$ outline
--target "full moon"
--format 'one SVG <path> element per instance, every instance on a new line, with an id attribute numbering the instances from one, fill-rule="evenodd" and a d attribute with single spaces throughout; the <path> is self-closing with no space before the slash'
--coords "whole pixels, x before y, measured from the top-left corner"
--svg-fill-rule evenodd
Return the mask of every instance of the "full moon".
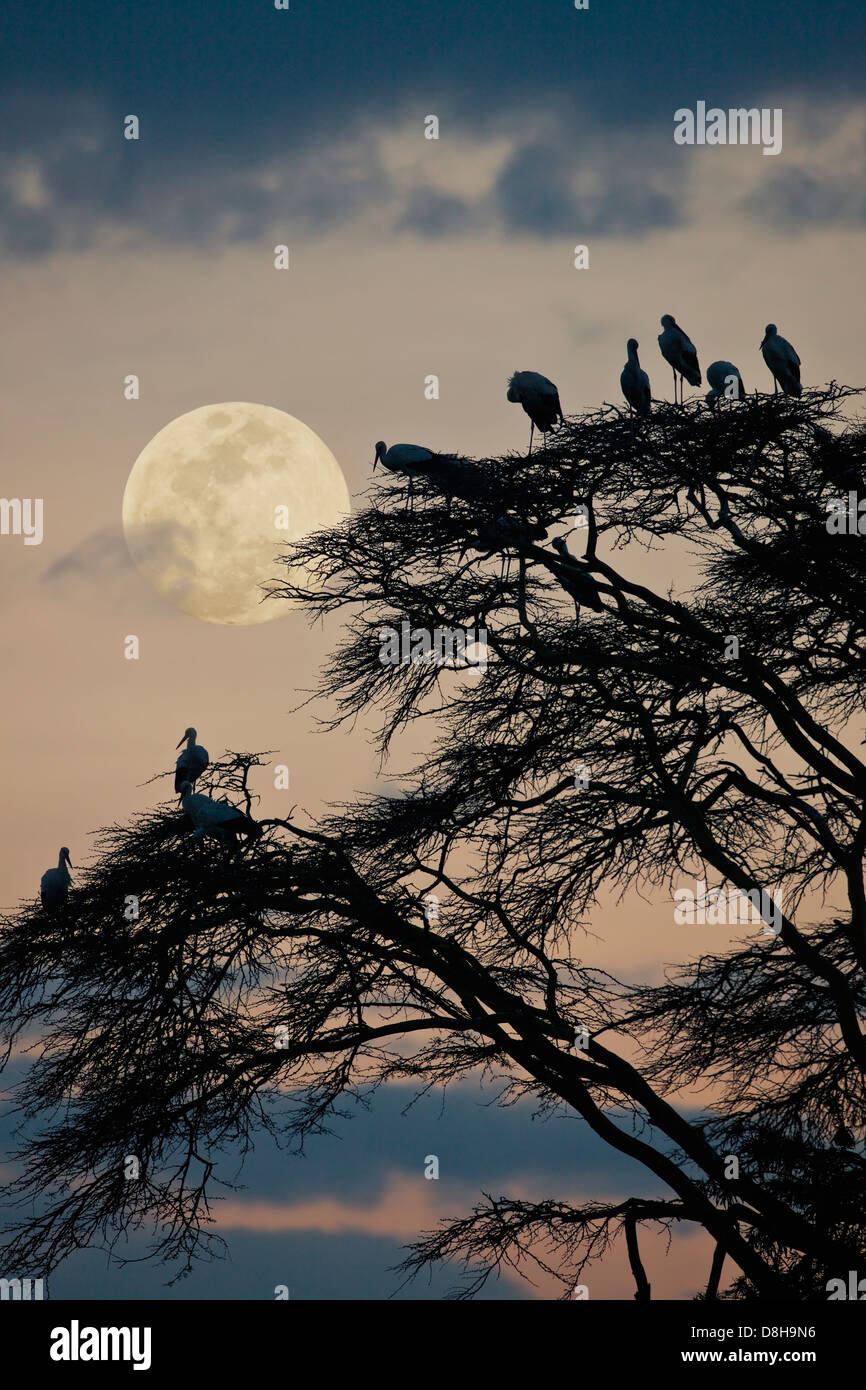
<path id="1" fill-rule="evenodd" d="M 336 525 L 350 513 L 349 493 L 340 465 L 316 433 L 291 415 L 266 405 L 232 402 L 201 407 L 177 417 L 158 432 L 139 455 L 129 475 L 122 504 L 122 521 L 127 547 L 138 570 L 155 590 L 182 611 L 205 621 L 228 625 L 258 624 L 285 616 L 293 606 L 288 600 L 265 599 L 260 585 L 278 576 L 309 584 L 311 578 L 300 566 L 287 571 L 275 561 L 282 548 L 314 531 Z"/>

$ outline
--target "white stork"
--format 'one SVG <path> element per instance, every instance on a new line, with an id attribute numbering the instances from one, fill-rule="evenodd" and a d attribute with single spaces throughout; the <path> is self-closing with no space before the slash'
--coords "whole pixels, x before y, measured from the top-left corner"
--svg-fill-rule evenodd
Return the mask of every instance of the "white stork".
<path id="1" fill-rule="evenodd" d="M 195 828 L 193 838 L 199 840 L 209 833 L 215 836 L 224 844 L 235 842 L 240 834 L 252 838 L 260 838 L 263 832 L 261 826 L 245 813 L 225 802 L 218 802 L 202 794 L 194 793 L 190 782 L 185 780 L 180 789 L 181 806 Z"/>
<path id="2" fill-rule="evenodd" d="M 560 558 L 561 564 L 549 566 L 563 587 L 575 601 L 576 621 L 579 621 L 581 606 L 586 606 L 597 612 L 605 611 L 595 582 L 586 570 L 569 552 L 566 540 L 558 536 L 551 543 Z"/>
<path id="3" fill-rule="evenodd" d="M 627 342 L 628 360 L 623 369 L 620 379 L 622 392 L 630 407 L 639 415 L 648 416 L 651 410 L 651 387 L 648 375 L 640 366 L 638 356 L 639 342 L 631 337 Z"/>
<path id="4" fill-rule="evenodd" d="M 791 344 L 778 333 L 776 325 L 771 323 L 766 326 L 764 338 L 760 346 L 764 360 L 773 375 L 775 395 L 780 385 L 785 394 L 799 397 L 802 392 L 800 377 L 800 358 Z"/>
<path id="5" fill-rule="evenodd" d="M 533 434 L 536 427 L 543 433 L 553 430 L 563 419 L 558 390 L 555 384 L 543 375 L 533 371 L 516 371 L 508 381 L 507 400 L 512 403 L 520 403 L 531 421 L 529 452 L 531 456 Z"/>
<path id="6" fill-rule="evenodd" d="M 196 743 L 197 733 L 196 728 L 188 727 L 176 747 L 186 742 L 186 747 L 176 762 L 175 785 L 175 791 L 180 792 L 182 785 L 187 781 L 193 787 L 196 780 L 205 770 L 209 763 L 209 757 L 206 749 Z"/>
<path id="7" fill-rule="evenodd" d="M 687 335 L 679 326 L 672 315 L 666 314 L 661 317 L 662 332 L 657 338 L 663 358 L 672 366 L 674 376 L 675 398 L 676 404 L 676 377 L 680 374 L 680 403 L 682 403 L 682 382 L 684 377 L 693 387 L 701 386 L 701 376 L 696 349 Z"/>
<path id="8" fill-rule="evenodd" d="M 722 397 L 734 400 L 744 400 L 747 394 L 740 375 L 739 371 L 734 364 L 723 360 L 719 360 L 710 364 L 707 370 L 707 380 L 712 389 L 706 394 L 705 399 L 710 409 L 714 408 L 716 401 Z"/>
<path id="9" fill-rule="evenodd" d="M 453 457 L 435 453 L 426 447 L 404 443 L 393 444 L 390 448 L 381 440 L 375 443 L 375 454 L 373 462 L 373 472 L 380 461 L 385 469 L 392 473 L 406 475 L 409 479 L 409 501 L 413 496 L 413 482 L 416 477 L 429 475 L 438 469 L 443 470 L 458 463 Z"/>
<path id="10" fill-rule="evenodd" d="M 62 847 L 59 852 L 58 867 L 47 870 L 42 876 L 40 886 L 41 903 L 45 910 L 51 910 L 62 907 L 66 904 L 71 877 L 69 870 L 71 866 L 70 852 L 68 847 Z"/>

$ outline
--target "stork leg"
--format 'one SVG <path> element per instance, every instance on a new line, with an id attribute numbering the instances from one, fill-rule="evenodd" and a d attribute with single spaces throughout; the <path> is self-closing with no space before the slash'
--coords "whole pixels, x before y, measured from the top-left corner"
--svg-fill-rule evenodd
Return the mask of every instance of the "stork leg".
<path id="1" fill-rule="evenodd" d="M 677 404 L 677 378 L 676 369 L 672 368 L 673 373 L 674 393 L 674 403 Z"/>
<path id="2" fill-rule="evenodd" d="M 532 446 L 534 430 L 534 421 L 531 421 L 531 426 L 529 448 L 529 457 L 531 457 L 532 450 Z"/>

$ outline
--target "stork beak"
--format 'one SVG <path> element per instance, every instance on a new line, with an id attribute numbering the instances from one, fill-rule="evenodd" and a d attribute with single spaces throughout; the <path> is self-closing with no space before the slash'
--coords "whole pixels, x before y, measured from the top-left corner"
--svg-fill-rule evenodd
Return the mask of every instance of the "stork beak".
<path id="1" fill-rule="evenodd" d="M 375 471 L 378 461 L 378 455 L 376 455 L 372 463 L 372 471 Z"/>
<path id="2" fill-rule="evenodd" d="M 181 747 L 181 746 L 186 740 L 186 734 L 177 742 L 176 749 Z"/>
<path id="3" fill-rule="evenodd" d="M 765 335 L 760 345 L 759 346 L 759 350 L 762 349 L 765 344 L 767 340 L 767 335 Z"/>

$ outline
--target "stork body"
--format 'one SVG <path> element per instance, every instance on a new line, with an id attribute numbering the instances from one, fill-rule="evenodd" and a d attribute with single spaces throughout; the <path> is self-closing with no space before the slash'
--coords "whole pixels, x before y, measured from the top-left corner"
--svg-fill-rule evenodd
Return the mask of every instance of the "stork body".
<path id="1" fill-rule="evenodd" d="M 375 444 L 374 471 L 377 463 L 381 463 L 386 470 L 393 473 L 400 473 L 411 477 L 427 473 L 435 456 L 432 451 L 424 447 L 411 444 L 399 443 L 388 448 L 384 441 L 379 441 Z"/>
<path id="2" fill-rule="evenodd" d="M 631 337 L 627 343 L 628 359 L 621 374 L 620 381 L 623 394 L 630 407 L 639 415 L 648 416 L 651 410 L 651 387 L 648 375 L 640 366 L 638 356 L 638 341 Z"/>
<path id="3" fill-rule="evenodd" d="M 674 377 L 675 399 L 676 404 L 676 383 L 678 373 L 680 378 L 680 404 L 682 400 L 682 387 L 683 377 L 694 387 L 701 386 L 701 376 L 696 349 L 687 335 L 676 322 L 672 315 L 666 314 L 661 317 L 662 332 L 657 338 L 663 358 L 672 366 Z"/>
<path id="4" fill-rule="evenodd" d="M 401 474 L 409 478 L 409 499 L 412 500 L 414 479 L 421 476 L 433 477 L 437 474 L 441 475 L 460 467 L 462 461 L 450 456 L 436 453 L 425 447 L 412 444 L 400 443 L 388 447 L 383 440 L 376 441 L 373 465 L 374 472 L 378 462 L 387 470 L 394 474 Z"/>
<path id="5" fill-rule="evenodd" d="M 52 910 L 62 907 L 66 904 L 71 877 L 68 869 L 71 865 L 70 852 L 67 847 L 62 847 L 59 852 L 58 866 L 45 872 L 42 876 L 40 884 L 40 894 L 42 906 L 46 910 Z"/>
<path id="6" fill-rule="evenodd" d="M 707 369 L 707 380 L 712 389 L 707 394 L 705 399 L 710 408 L 714 408 L 716 400 L 722 398 L 737 400 L 744 400 L 747 393 L 745 389 L 739 372 L 735 365 L 723 360 L 712 362 Z"/>
<path id="7" fill-rule="evenodd" d="M 540 432 L 546 433 L 556 428 L 563 418 L 558 390 L 554 383 L 541 374 L 531 371 L 516 371 L 508 383 L 507 400 L 512 403 L 520 403 L 531 421 L 529 453 L 531 452 L 534 429 L 538 428 Z"/>
<path id="8" fill-rule="evenodd" d="M 190 726 L 184 733 L 177 747 L 186 742 L 186 747 L 176 762 L 175 785 L 175 791 L 179 792 L 186 781 L 193 787 L 197 779 L 205 770 L 209 763 L 209 757 L 206 749 L 196 743 L 197 731 Z"/>
<path id="9" fill-rule="evenodd" d="M 582 565 L 570 554 L 565 539 L 558 537 L 551 542 L 559 557 L 560 563 L 551 567 L 562 585 L 574 600 L 576 612 L 576 621 L 579 621 L 581 606 L 586 606 L 597 612 L 603 612 L 603 605 L 595 582 Z"/>
<path id="10" fill-rule="evenodd" d="M 773 376 L 775 395 L 779 386 L 785 394 L 799 397 L 802 392 L 800 376 L 800 358 L 791 344 L 779 334 L 775 324 L 768 324 L 765 330 L 765 335 L 760 346 L 764 360 Z"/>
<path id="11" fill-rule="evenodd" d="M 521 518 L 504 515 L 493 520 L 480 522 L 477 526 L 475 539 L 466 543 L 463 553 L 471 547 L 484 551 L 488 556 L 501 551 L 500 580 L 506 580 L 510 577 L 511 557 L 510 549 L 524 545 L 530 545 L 546 538 L 547 530 L 543 525 Z"/>
<path id="12" fill-rule="evenodd" d="M 245 813 L 225 802 L 218 802 L 202 794 L 193 792 L 191 784 L 187 781 L 181 785 L 181 806 L 195 828 L 194 838 L 199 840 L 208 834 L 214 835 L 225 844 L 236 843 L 239 835 L 255 838 L 262 836 L 262 828 Z"/>

